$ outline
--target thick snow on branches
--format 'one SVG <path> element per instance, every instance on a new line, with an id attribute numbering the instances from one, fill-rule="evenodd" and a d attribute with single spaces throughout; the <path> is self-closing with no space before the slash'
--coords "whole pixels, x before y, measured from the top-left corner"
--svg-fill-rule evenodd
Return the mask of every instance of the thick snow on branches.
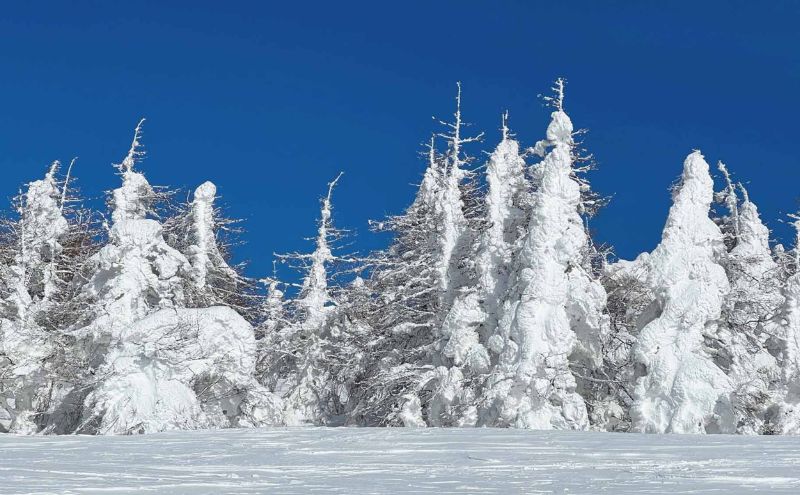
<path id="1" fill-rule="evenodd" d="M 370 223 L 373 230 L 392 235 L 386 248 L 367 253 L 342 253 L 346 231 L 336 227 L 334 201 L 342 175 L 327 183 L 309 252 L 274 255 L 273 261 L 300 271 L 296 283 L 277 272 L 251 280 L 230 257 L 240 228 L 224 214 L 216 184 L 204 181 L 178 204 L 176 191 L 150 185 L 144 173 L 143 120 L 137 124 L 128 153 L 116 167 L 121 184 L 108 194 L 108 213 L 83 207 L 69 167 L 64 174 L 57 161 L 21 191 L 0 223 L 0 430 L 18 433 L 136 434 L 169 430 L 277 425 L 466 426 L 684 433 L 800 434 L 800 249 L 774 245 L 752 197 L 730 169 L 720 162 L 717 192 L 708 163 L 698 150 L 686 157 L 659 246 L 631 261 L 614 259 L 612 249 L 594 244 L 587 224 L 606 202 L 591 188 L 587 174 L 594 166 L 566 109 L 565 82 L 559 78 L 546 102 L 553 108 L 544 139 L 529 143 L 509 131 L 508 112 L 483 164 L 476 160 L 484 134 L 466 132 L 461 84 L 457 87 L 454 118 L 433 134 L 424 153 L 425 167 L 412 202 L 402 213 Z"/>
<path id="2" fill-rule="evenodd" d="M 532 196 L 532 205 L 527 232 L 503 306 L 498 333 L 491 338 L 490 346 L 499 356 L 497 365 L 489 380 L 487 397 L 488 405 L 485 420 L 487 424 L 542 429 L 584 429 L 589 427 L 586 407 L 582 398 L 577 392 L 575 379 L 570 368 L 570 359 L 579 346 L 579 335 L 588 342 L 599 337 L 604 332 L 602 311 L 606 296 L 602 288 L 584 268 L 581 257 L 587 245 L 587 235 L 578 211 L 581 196 L 580 185 L 573 177 L 573 128 L 571 120 L 563 110 L 563 93 L 559 94 L 556 111 L 552 113 L 546 141 L 537 147 L 550 149 L 534 172 L 537 189 Z"/>
<path id="3" fill-rule="evenodd" d="M 721 232 L 708 216 L 713 197 L 713 182 L 709 173 L 709 167 L 700 152 L 695 151 L 686 158 L 681 181 L 676 190 L 661 242 L 652 254 L 646 256 L 649 284 L 654 293 L 657 316 L 643 328 L 634 349 L 635 357 L 643 375 L 637 379 L 632 413 L 634 429 L 647 432 L 700 433 L 710 431 L 727 432 L 732 430 L 729 395 L 732 385 L 721 369 L 715 365 L 704 343 L 704 334 L 716 330 L 724 298 L 731 288 L 720 262 L 725 251 Z"/>

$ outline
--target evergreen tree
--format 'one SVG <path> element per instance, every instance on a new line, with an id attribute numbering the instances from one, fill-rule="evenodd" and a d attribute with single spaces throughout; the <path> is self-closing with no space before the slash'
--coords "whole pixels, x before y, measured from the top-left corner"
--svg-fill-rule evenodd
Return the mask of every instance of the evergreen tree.
<path id="1" fill-rule="evenodd" d="M 724 269 L 721 265 L 725 250 L 722 233 L 708 216 L 713 197 L 713 185 L 708 166 L 699 150 L 686 157 L 682 179 L 673 194 L 673 200 L 660 245 L 647 257 L 648 283 L 655 295 L 656 310 L 651 321 L 645 322 L 634 348 L 634 356 L 639 367 L 631 413 L 634 430 L 643 432 L 676 433 L 732 432 L 735 426 L 729 398 L 731 383 L 720 368 L 716 366 L 704 340 L 705 336 L 715 334 L 725 297 L 730 289 Z"/>
<path id="2" fill-rule="evenodd" d="M 230 249 L 235 240 L 232 236 L 242 232 L 236 227 L 237 221 L 224 216 L 216 205 L 217 195 L 217 186 L 208 180 L 196 188 L 193 194 L 192 201 L 178 208 L 178 212 L 165 220 L 163 227 L 165 240 L 169 245 L 182 253 L 188 260 L 191 266 L 183 290 L 186 307 L 205 307 L 219 305 L 233 308 L 254 324 L 258 319 L 259 306 L 261 302 L 257 292 L 257 283 L 243 274 L 244 265 L 231 265 L 230 260 L 231 256 Z"/>
<path id="3" fill-rule="evenodd" d="M 136 129 L 130 150 L 118 168 L 123 184 L 111 194 L 112 220 L 108 242 L 93 258 L 91 278 L 83 286 L 83 297 L 90 302 L 92 310 L 75 334 L 84 343 L 90 370 L 83 388 L 87 392 L 78 422 L 68 428 L 73 431 L 95 433 L 142 433 L 162 430 L 275 423 L 280 421 L 280 406 L 275 398 L 255 382 L 255 341 L 252 327 L 232 309 L 223 306 L 187 309 L 183 288 L 197 280 L 187 258 L 166 243 L 161 224 L 152 216 L 159 194 L 134 167 L 143 154 L 140 147 L 141 121 Z"/>
<path id="4" fill-rule="evenodd" d="M 473 159 L 463 152 L 464 145 L 482 139 L 482 133 L 475 137 L 464 137 L 461 107 L 461 86 L 459 82 L 453 123 L 441 122 L 450 132 L 438 135 L 447 141 L 447 151 L 444 157 L 443 186 L 436 206 L 441 212 L 442 229 L 439 241 L 442 262 L 441 267 L 440 320 L 437 324 L 439 340 L 429 363 L 436 367 L 429 386 L 435 385 L 435 392 L 426 406 L 428 425 L 435 426 L 474 424 L 476 420 L 474 389 L 470 384 L 476 374 L 487 373 L 490 364 L 488 352 L 480 341 L 480 328 L 485 318 L 481 308 L 475 260 L 477 247 L 476 216 L 473 212 L 477 199 L 474 195 L 474 174 L 466 168 Z"/>
<path id="5" fill-rule="evenodd" d="M 743 197 L 741 204 L 727 169 L 720 161 L 719 168 L 727 182 L 721 198 L 730 214 L 722 221 L 723 233 L 729 234 L 729 251 L 722 260 L 730 285 L 730 292 L 726 295 L 722 309 L 722 321 L 715 337 L 706 337 L 712 349 L 715 363 L 727 374 L 733 388 L 731 400 L 734 409 L 737 433 L 757 434 L 766 432 L 765 415 L 770 402 L 770 390 L 779 377 L 777 362 L 768 349 L 770 338 L 769 322 L 775 317 L 783 303 L 778 265 L 774 260 L 769 245 L 769 231 L 760 219 L 756 205 L 751 201 L 745 188 L 739 184 Z"/>
<path id="6" fill-rule="evenodd" d="M 51 385 L 51 372 L 64 370 L 53 369 L 53 359 L 59 352 L 59 339 L 41 318 L 58 289 L 56 268 L 63 249 L 62 242 L 69 229 L 69 224 L 62 212 L 62 192 L 54 178 L 60 164 L 54 161 L 44 179 L 29 183 L 26 192 L 15 199 L 18 219 L 6 221 L 2 254 L 8 264 L 4 266 L 2 301 L 0 308 L 0 344 L 2 351 L 2 363 L 0 367 L 0 395 L 7 414 L 4 427 L 16 432 L 31 433 L 39 431 L 41 418 L 36 418 L 47 409 Z"/>
<path id="7" fill-rule="evenodd" d="M 337 304 L 329 286 L 329 271 L 334 263 L 344 259 L 333 255 L 332 244 L 341 238 L 342 231 L 334 227 L 332 221 L 332 193 L 342 174 L 338 175 L 328 186 L 327 194 L 322 201 L 314 252 L 307 254 L 295 253 L 279 257 L 284 261 L 302 263 L 304 275 L 298 296 L 291 301 L 292 312 L 289 323 L 278 332 L 271 331 L 272 363 L 265 373 L 273 375 L 271 382 L 276 391 L 284 396 L 287 422 L 291 424 L 325 424 L 338 412 L 339 406 L 331 378 L 331 348 L 336 346 L 339 335 L 332 327 L 332 322 L 338 313 Z M 273 292 L 273 298 L 279 296 Z"/>
<path id="8" fill-rule="evenodd" d="M 555 106 L 547 132 L 547 140 L 536 145 L 538 151 L 548 150 L 535 171 L 534 181 L 537 187 L 532 196 L 531 217 L 503 308 L 498 332 L 489 343 L 491 348 L 500 351 L 498 361 L 489 379 L 483 401 L 481 424 L 546 429 L 584 429 L 589 426 L 586 405 L 577 391 L 577 384 L 570 363 L 598 359 L 589 352 L 596 349 L 607 324 L 602 313 L 606 296 L 602 287 L 586 268 L 583 254 L 589 242 L 580 214 L 582 202 L 582 181 L 575 179 L 573 126 L 563 107 L 563 80 L 557 80 Z"/>
<path id="9" fill-rule="evenodd" d="M 486 169 L 486 180 L 488 187 L 485 199 L 485 219 L 480 238 L 477 267 L 479 277 L 480 297 L 485 318 L 481 335 L 483 343 L 489 340 L 496 332 L 501 302 L 508 288 L 510 276 L 523 239 L 526 232 L 531 200 L 530 193 L 530 185 L 526 177 L 526 163 L 520 152 L 519 142 L 511 135 L 507 125 L 508 112 L 503 115 L 502 139 L 489 158 Z M 502 350 L 489 348 L 497 355 Z"/>
<path id="10" fill-rule="evenodd" d="M 413 202 L 404 213 L 380 222 L 372 222 L 373 229 L 380 232 L 390 232 L 395 236 L 388 249 L 373 253 L 366 262 L 371 270 L 367 285 L 375 297 L 368 306 L 367 318 L 375 336 L 363 348 L 368 360 L 361 382 L 366 384 L 357 391 L 352 410 L 350 414 L 353 422 L 366 425 L 392 425 L 425 426 L 427 406 L 423 412 L 423 403 L 427 404 L 433 391 L 429 385 L 434 375 L 434 366 L 430 363 L 438 342 L 437 323 L 441 313 L 443 278 L 446 268 L 442 251 L 443 211 L 440 205 L 445 175 L 444 159 L 436 152 L 435 138 L 431 138 L 427 155 L 427 166 Z"/>

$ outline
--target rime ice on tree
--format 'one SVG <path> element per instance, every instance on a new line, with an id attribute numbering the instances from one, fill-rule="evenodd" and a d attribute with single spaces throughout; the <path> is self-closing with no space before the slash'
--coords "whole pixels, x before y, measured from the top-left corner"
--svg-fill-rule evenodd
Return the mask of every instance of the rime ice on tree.
<path id="1" fill-rule="evenodd" d="M 280 407 L 275 398 L 254 381 L 255 341 L 252 326 L 231 308 L 219 306 L 186 310 L 182 288 L 192 279 L 192 267 L 187 258 L 164 241 L 161 224 L 148 216 L 154 206 L 155 192 L 142 174 L 134 170 L 135 163 L 143 154 L 140 148 L 141 121 L 129 152 L 119 167 L 123 185 L 112 193 L 112 221 L 109 243 L 95 256 L 93 276 L 83 288 L 87 299 L 93 302 L 94 311 L 90 322 L 76 333 L 94 354 L 89 361 L 99 361 L 97 375 L 102 378 L 90 388 L 79 423 L 74 428 L 80 432 L 105 433 L 139 433 L 178 429 L 263 424 L 280 422 Z"/>
<path id="2" fill-rule="evenodd" d="M 573 159 L 573 125 L 563 108 L 563 80 L 557 83 L 556 110 L 552 113 L 546 141 L 537 144 L 537 150 L 550 149 L 535 170 L 537 188 L 532 195 L 531 216 L 509 292 L 503 306 L 498 334 L 492 337 L 491 348 L 499 352 L 498 364 L 490 376 L 482 422 L 489 425 L 544 429 L 584 429 L 588 427 L 587 411 L 583 400 L 576 390 L 576 382 L 570 367 L 570 357 L 579 347 L 579 330 L 585 338 L 595 338 L 603 330 L 601 314 L 590 314 L 601 310 L 605 301 L 605 291 L 583 267 L 582 255 L 588 239 L 579 211 L 581 204 L 581 184 L 574 178 Z M 587 312 L 577 315 L 571 313 L 578 308 Z"/>
<path id="3" fill-rule="evenodd" d="M 730 290 L 724 300 L 721 322 L 715 340 L 709 344 L 713 350 L 715 363 L 727 374 L 733 389 L 731 400 L 734 411 L 737 433 L 754 434 L 765 433 L 767 429 L 767 411 L 772 384 L 779 376 L 778 362 L 769 351 L 772 330 L 768 328 L 770 322 L 779 311 L 784 301 L 780 289 L 779 268 L 772 256 L 769 244 L 769 229 L 762 223 L 757 209 L 743 185 L 738 184 L 744 200 L 739 204 L 736 188 L 725 165 L 720 162 L 718 166 L 727 182 L 722 197 L 729 214 L 723 223 L 723 229 L 728 235 L 732 247 L 722 261 L 730 283 Z"/>
<path id="4" fill-rule="evenodd" d="M 62 191 L 54 179 L 60 163 L 54 161 L 44 179 L 31 182 L 25 193 L 18 198 L 17 212 L 20 218 L 12 224 L 14 241 L 11 265 L 5 271 L 2 307 L 0 305 L 0 348 L 5 364 L 0 364 L 4 384 L 0 388 L 0 397 L 4 398 L 2 409 L 7 409 L 8 415 L 6 428 L 17 432 L 30 433 L 38 431 L 33 415 L 44 405 L 48 385 L 47 368 L 53 368 L 45 362 L 55 353 L 57 344 L 47 330 L 42 328 L 35 317 L 38 310 L 46 307 L 56 290 L 56 259 L 62 251 L 61 238 L 67 233 L 69 226 L 62 212 Z"/>
<path id="5" fill-rule="evenodd" d="M 657 316 L 643 327 L 634 349 L 635 360 L 641 365 L 641 375 L 636 382 L 634 403 L 631 413 L 634 429 L 641 432 L 680 433 L 731 432 L 734 428 L 729 396 L 731 389 L 730 381 L 714 363 L 704 345 L 704 333 L 713 332 L 720 316 L 724 298 L 730 289 L 725 271 L 718 261 L 725 255 L 721 231 L 708 216 L 713 197 L 713 182 L 709 174 L 709 167 L 699 150 L 686 157 L 682 178 L 673 195 L 673 200 L 660 245 L 647 257 L 648 281 L 654 292 L 658 309 Z"/>

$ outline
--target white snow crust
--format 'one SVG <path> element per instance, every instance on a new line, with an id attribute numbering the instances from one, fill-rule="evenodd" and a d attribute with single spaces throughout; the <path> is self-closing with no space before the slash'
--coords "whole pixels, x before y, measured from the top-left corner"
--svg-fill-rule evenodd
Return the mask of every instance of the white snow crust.
<path id="1" fill-rule="evenodd" d="M 46 436 L 0 436 L 0 475 L 4 495 L 110 493 L 250 494 L 278 493 L 286 494 L 331 493 L 351 494 L 426 493 L 487 493 L 491 494 L 534 493 L 618 494 L 663 493 L 679 494 L 734 493 L 796 494 L 800 489 L 800 446 L 793 437 L 716 435 L 712 436 L 618 434 L 561 431 L 543 432 L 501 429 L 323 428 L 268 429 L 172 432 L 129 437 Z"/>

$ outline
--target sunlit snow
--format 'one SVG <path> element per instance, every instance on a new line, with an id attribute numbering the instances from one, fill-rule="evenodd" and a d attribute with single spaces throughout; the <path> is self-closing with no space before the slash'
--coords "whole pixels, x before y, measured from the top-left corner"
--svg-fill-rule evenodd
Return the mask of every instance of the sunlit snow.
<path id="1" fill-rule="evenodd" d="M 140 436 L 0 436 L 0 476 L 5 494 L 40 493 L 231 493 L 568 493 L 798 493 L 800 489 L 800 445 L 795 438 L 770 436 L 651 435 L 556 431 L 542 432 L 507 429 L 424 429 L 282 428 L 171 432 Z"/>

